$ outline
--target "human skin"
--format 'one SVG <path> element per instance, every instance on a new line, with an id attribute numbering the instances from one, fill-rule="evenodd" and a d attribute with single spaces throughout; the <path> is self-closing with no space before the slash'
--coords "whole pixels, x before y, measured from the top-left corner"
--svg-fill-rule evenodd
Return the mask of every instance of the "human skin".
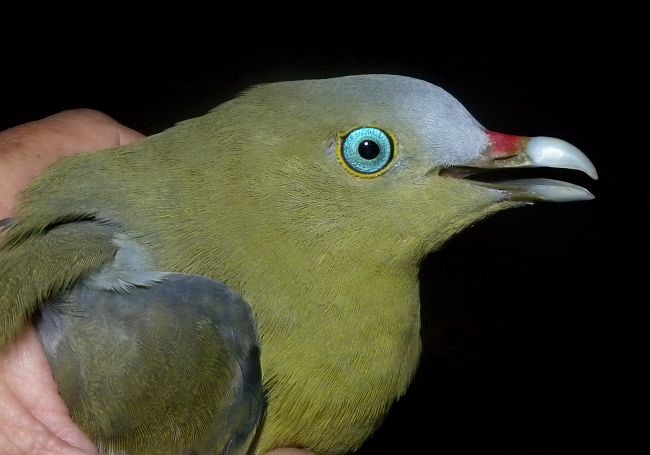
<path id="1" fill-rule="evenodd" d="M 3 455 L 77 455 L 97 454 L 97 450 L 91 441 L 71 419 L 67 409 L 59 394 L 43 350 L 34 329 L 30 326 L 14 342 L 0 350 L 0 445 Z M 64 156 L 88 152 L 127 144 L 139 140 L 143 135 L 118 123 L 104 114 L 92 110 L 81 109 L 62 112 L 38 121 L 28 123 L 0 132 L 0 220 L 11 216 L 18 200 L 18 195 L 32 180 L 49 166 Z M 297 449 L 276 449 L 268 455 L 304 455 L 309 452 Z"/>

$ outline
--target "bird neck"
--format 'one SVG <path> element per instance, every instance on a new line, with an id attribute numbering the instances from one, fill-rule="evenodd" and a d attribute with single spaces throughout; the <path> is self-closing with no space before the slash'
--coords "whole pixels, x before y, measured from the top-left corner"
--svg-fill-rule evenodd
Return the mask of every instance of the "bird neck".
<path id="1" fill-rule="evenodd" d="M 262 343 L 262 368 L 269 395 L 269 406 L 266 422 L 260 440 L 260 450 L 267 450 L 278 444 L 291 443 L 327 453 L 334 447 L 357 447 L 368 437 L 395 399 L 404 393 L 414 373 L 420 353 L 419 327 L 419 296 L 416 267 L 390 268 L 385 263 L 364 255 L 356 255 L 352 247 L 347 255 L 326 253 L 319 257 L 299 258 L 289 245 L 280 258 L 274 257 L 274 267 L 257 267 L 269 276 L 251 280 L 247 283 L 263 283 L 259 288 L 248 284 L 245 297 L 252 303 L 258 321 Z M 286 440 L 295 436 L 297 427 L 311 428 L 296 441 Z M 318 447 L 325 443 L 333 447 Z"/>

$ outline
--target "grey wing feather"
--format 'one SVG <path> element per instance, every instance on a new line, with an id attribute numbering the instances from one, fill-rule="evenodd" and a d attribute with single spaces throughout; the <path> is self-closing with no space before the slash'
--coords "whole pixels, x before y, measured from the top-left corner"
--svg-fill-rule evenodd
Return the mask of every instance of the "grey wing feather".
<path id="1" fill-rule="evenodd" d="M 135 284 L 126 280 L 128 274 L 118 254 L 114 266 L 86 279 L 69 291 L 52 299 L 42 307 L 37 329 L 61 393 L 74 418 L 105 453 L 152 454 L 184 453 L 201 454 L 213 453 L 236 454 L 247 452 L 266 407 L 262 389 L 257 330 L 248 303 L 222 283 L 201 276 L 172 273 L 135 274 Z"/>

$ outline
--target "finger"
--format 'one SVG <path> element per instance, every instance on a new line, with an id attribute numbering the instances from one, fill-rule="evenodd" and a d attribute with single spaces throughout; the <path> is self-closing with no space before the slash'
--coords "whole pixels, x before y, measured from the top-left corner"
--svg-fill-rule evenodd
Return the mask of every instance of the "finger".
<path id="1" fill-rule="evenodd" d="M 39 438 L 32 438 L 30 443 L 53 439 L 64 442 L 73 447 L 95 453 L 95 446 L 72 421 L 66 406 L 57 392 L 57 387 L 41 345 L 34 328 L 30 326 L 16 341 L 0 350 L 0 394 L 13 398 L 13 406 L 8 399 L 2 400 L 6 406 L 0 412 L 0 420 L 8 420 L 16 424 L 18 420 L 15 415 L 21 416 L 26 429 L 34 428 L 34 437 L 40 428 Z M 7 427 L 0 424 L 0 428 L 6 429 Z M 12 419 L 7 417 L 13 413 Z"/>
<path id="2" fill-rule="evenodd" d="M 87 109 L 81 109 L 62 112 L 40 120 L 28 123 L 0 132 L 0 219 L 7 216 L 15 206 L 15 195 L 27 186 L 31 180 L 52 164 L 63 156 L 109 148 L 130 143 L 142 138 L 141 134 L 120 124 L 108 116 L 99 112 Z"/>

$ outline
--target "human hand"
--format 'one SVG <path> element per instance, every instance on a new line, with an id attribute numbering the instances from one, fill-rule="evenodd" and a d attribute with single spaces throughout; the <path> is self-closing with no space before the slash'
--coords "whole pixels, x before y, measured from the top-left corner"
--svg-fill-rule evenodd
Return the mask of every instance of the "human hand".
<path id="1" fill-rule="evenodd" d="M 73 421 L 58 391 L 42 347 L 34 329 L 30 326 L 24 333 L 8 346 L 0 349 L 0 446 L 4 455 L 43 454 L 68 455 L 97 454 L 97 448 Z M 83 109 L 63 112 L 41 120 L 25 124 L 0 132 L 0 220 L 10 217 L 16 205 L 18 194 L 28 185 L 31 180 L 63 156 L 93 151 L 127 144 L 141 139 L 143 135 L 118 123 L 106 115 L 95 111 Z M 277 449 L 267 455 L 303 455 L 308 452 L 296 449 Z"/>

